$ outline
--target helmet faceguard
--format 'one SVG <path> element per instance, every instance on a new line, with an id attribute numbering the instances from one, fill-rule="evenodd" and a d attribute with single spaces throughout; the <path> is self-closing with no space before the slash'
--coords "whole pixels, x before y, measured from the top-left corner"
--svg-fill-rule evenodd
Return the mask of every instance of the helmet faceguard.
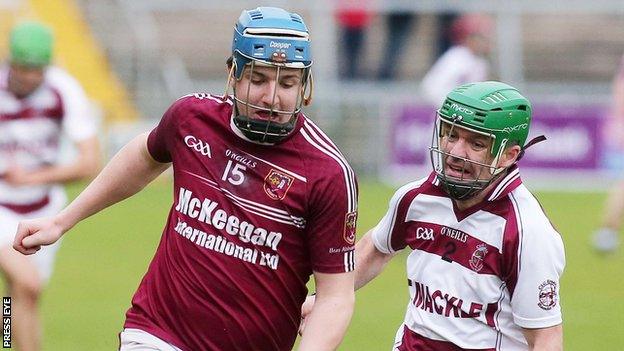
<path id="1" fill-rule="evenodd" d="M 506 148 L 517 145 L 524 149 L 530 125 L 531 109 L 530 102 L 514 88 L 500 82 L 481 82 L 463 85 L 450 92 L 437 114 L 430 151 L 433 169 L 448 195 L 457 200 L 466 200 L 475 196 L 497 179 L 508 168 L 498 164 Z M 450 138 L 454 138 L 460 129 L 475 133 L 489 146 L 489 150 L 483 160 L 473 160 L 457 155 L 452 155 L 448 150 L 447 144 Z M 452 163 L 461 176 L 448 175 L 447 168 Z"/>
<path id="2" fill-rule="evenodd" d="M 312 82 L 310 66 L 312 65 L 308 30 L 300 16 L 278 8 L 260 7 L 253 10 L 243 11 L 235 27 L 230 70 L 228 78 L 228 91 L 232 78 L 239 82 L 244 78 L 250 79 L 261 71 L 260 67 L 268 67 L 275 71 L 267 78 L 275 81 L 270 104 L 263 106 L 250 101 L 251 83 L 242 91 L 237 91 L 236 83 L 232 84 L 235 103 L 233 121 L 237 128 L 250 140 L 263 143 L 275 143 L 284 139 L 294 130 L 298 116 L 303 105 L 307 105 L 311 102 Z M 276 109 L 275 101 L 281 88 L 280 79 L 291 69 L 301 69 L 301 76 L 298 82 L 296 101 L 291 111 Z M 252 117 L 254 111 L 262 114 L 266 118 L 256 118 Z"/>

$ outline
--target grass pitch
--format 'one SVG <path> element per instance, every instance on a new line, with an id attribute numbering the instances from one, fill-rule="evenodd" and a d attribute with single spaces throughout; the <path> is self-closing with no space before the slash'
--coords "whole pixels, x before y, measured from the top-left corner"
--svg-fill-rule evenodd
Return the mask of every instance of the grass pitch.
<path id="1" fill-rule="evenodd" d="M 122 328 L 125 312 L 130 305 L 131 298 L 157 246 L 172 198 L 171 184 L 166 181 L 158 181 L 147 188 L 140 194 L 82 222 L 67 235 L 59 252 L 55 272 L 42 300 L 42 313 L 44 325 L 44 350 L 54 351 L 89 350 L 115 350 L 118 344 L 117 335 Z M 565 350 L 621 350 L 624 343 L 624 303 L 624 282 L 620 271 L 624 266 L 624 256 L 622 252 L 609 257 L 600 257 L 593 252 L 588 244 L 588 235 L 598 223 L 605 195 L 601 193 L 572 193 L 542 192 L 537 195 L 553 223 L 563 235 L 566 251 L 567 264 L 562 283 L 562 302 L 564 314 Z M 352 323 L 340 350 L 390 350 L 397 327 L 402 321 L 409 295 L 405 281 L 405 263 L 406 253 L 402 253 L 389 264 L 384 273 L 356 294 L 357 303 Z M 393 190 L 377 183 L 363 181 L 360 185 L 360 209 L 358 230 L 361 234 L 374 225 L 384 213 Z M 69 187 L 70 196 L 75 197 L 81 186 Z"/>

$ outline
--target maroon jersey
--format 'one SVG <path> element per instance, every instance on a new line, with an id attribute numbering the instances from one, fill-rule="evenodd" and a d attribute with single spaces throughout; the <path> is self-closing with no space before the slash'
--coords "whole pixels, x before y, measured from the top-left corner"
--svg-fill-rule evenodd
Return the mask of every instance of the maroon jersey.
<path id="1" fill-rule="evenodd" d="M 352 271 L 354 267 L 355 224 L 357 215 L 357 189 L 355 175 L 339 150 L 309 119 L 301 115 L 292 134 L 277 145 L 262 145 L 244 140 L 232 124 L 232 101 L 205 94 L 194 94 L 179 99 L 165 113 L 160 123 L 149 135 L 148 148 L 153 158 L 161 162 L 172 162 L 174 174 L 174 200 L 158 249 L 132 301 L 124 327 L 141 329 L 185 350 L 291 350 L 300 320 L 300 307 L 307 293 L 306 283 L 312 272 L 339 273 Z"/>

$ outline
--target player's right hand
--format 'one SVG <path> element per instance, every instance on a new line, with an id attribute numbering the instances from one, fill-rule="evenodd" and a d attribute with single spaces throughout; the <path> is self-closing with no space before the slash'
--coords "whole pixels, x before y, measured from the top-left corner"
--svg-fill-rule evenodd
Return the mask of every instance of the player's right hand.
<path id="1" fill-rule="evenodd" d="M 40 250 L 42 245 L 49 245 L 54 243 L 63 235 L 64 231 L 61 226 L 57 224 L 54 217 L 49 217 L 23 221 L 19 223 L 13 244 L 13 248 L 22 254 L 29 255 L 33 254 Z"/>
<path id="2" fill-rule="evenodd" d="M 315 300 L 316 295 L 311 295 L 306 297 L 306 299 L 302 306 L 301 311 L 301 319 L 300 326 L 298 331 L 299 335 L 303 335 L 304 330 L 306 325 L 306 317 L 311 313 L 314 306 Z"/>

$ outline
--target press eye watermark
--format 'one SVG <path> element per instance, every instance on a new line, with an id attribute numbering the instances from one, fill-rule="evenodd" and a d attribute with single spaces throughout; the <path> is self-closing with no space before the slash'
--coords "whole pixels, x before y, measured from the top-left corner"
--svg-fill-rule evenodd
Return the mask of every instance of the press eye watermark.
<path id="1" fill-rule="evenodd" d="M 11 348 L 11 297 L 3 297 L 2 302 L 2 323 L 3 327 L 2 332 L 3 336 L 2 339 L 2 348 Z"/>

